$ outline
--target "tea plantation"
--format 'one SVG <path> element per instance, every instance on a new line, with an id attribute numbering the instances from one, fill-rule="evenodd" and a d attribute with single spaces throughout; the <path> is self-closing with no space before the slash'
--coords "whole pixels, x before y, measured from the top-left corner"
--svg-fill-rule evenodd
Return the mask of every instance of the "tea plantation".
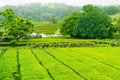
<path id="1" fill-rule="evenodd" d="M 120 47 L 81 47 L 77 48 L 76 47 L 72 48 L 29 48 L 17 48 L 1 49 L 0 52 L 0 80 L 119 80 L 120 78 L 120 51 Z"/>

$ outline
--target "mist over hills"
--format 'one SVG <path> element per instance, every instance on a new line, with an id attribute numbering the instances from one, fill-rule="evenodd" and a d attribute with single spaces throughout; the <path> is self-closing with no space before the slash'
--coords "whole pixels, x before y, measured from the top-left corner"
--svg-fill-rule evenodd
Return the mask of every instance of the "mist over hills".
<path id="1" fill-rule="evenodd" d="M 7 8 L 12 8 L 13 10 L 16 14 L 25 18 L 28 18 L 34 21 L 39 22 L 49 22 L 56 23 L 62 21 L 65 17 L 74 12 L 80 12 L 82 9 L 82 7 L 78 7 L 64 4 L 65 3 L 49 3 L 45 4 L 37 3 L 33 3 L 29 4 L 16 6 L 10 5 L 5 6 L 1 7 L 0 8 L 1 10 L 5 10 Z M 115 13 L 120 13 L 120 6 L 106 6 L 102 7 L 104 6 L 99 6 L 100 8 L 101 9 L 107 13 L 107 14 L 112 15 L 117 14 Z"/>
<path id="2" fill-rule="evenodd" d="M 16 14 L 25 18 L 28 18 L 34 21 L 43 22 L 47 22 L 51 21 L 56 22 L 60 21 L 66 16 L 73 12 L 76 12 L 81 11 L 81 7 L 77 7 L 64 4 L 60 3 L 53 3 L 43 4 L 37 3 L 33 3 L 31 4 L 24 5 L 18 6 L 10 6 L 12 5 L 1 7 L 2 11 L 3 10 L 7 8 L 12 8 L 13 10 Z"/>

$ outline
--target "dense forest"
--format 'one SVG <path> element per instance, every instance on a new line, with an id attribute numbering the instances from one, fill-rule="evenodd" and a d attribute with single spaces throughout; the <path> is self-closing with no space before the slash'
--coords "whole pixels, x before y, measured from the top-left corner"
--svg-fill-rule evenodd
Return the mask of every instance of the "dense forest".
<path id="1" fill-rule="evenodd" d="M 15 13 L 16 14 L 25 18 L 31 19 L 31 20 L 39 22 L 49 22 L 56 23 L 63 20 L 65 17 L 74 12 L 80 12 L 82 8 L 83 7 L 77 7 L 68 5 L 61 3 L 51 3 L 45 4 L 35 3 L 31 3 L 31 4 L 16 6 L 12 6 L 10 5 L 4 6 L 0 8 L 1 10 L 5 10 L 7 8 L 12 8 L 12 9 Z M 106 6 L 102 7 L 104 6 L 99 6 L 101 10 L 105 11 L 107 14 L 112 15 L 119 13 L 120 13 L 120 6 Z"/>

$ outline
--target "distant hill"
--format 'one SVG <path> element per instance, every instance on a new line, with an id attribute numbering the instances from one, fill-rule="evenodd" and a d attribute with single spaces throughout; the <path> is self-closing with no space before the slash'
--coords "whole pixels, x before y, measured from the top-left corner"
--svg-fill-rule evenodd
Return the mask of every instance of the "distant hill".
<path id="1" fill-rule="evenodd" d="M 28 18 L 34 21 L 41 22 L 47 22 L 56 23 L 62 21 L 65 17 L 74 12 L 80 12 L 82 8 L 83 7 L 77 7 L 69 5 L 68 5 L 61 3 L 50 3 L 46 4 L 34 3 L 30 3 L 32 4 L 28 4 L 19 6 L 10 6 L 12 5 L 1 7 L 0 9 L 5 10 L 7 8 L 12 8 L 13 10 L 16 14 L 25 18 Z M 105 7 L 101 6 L 97 6 L 109 15 L 113 15 L 118 14 L 120 13 L 120 6 L 103 6 Z"/>
<path id="2" fill-rule="evenodd" d="M 33 4 L 29 4 L 20 6 L 5 6 L 0 8 L 3 9 L 3 10 L 7 8 L 12 8 L 13 10 L 16 14 L 25 18 L 28 18 L 34 21 L 41 22 L 48 22 L 57 23 L 59 21 L 63 20 L 63 18 L 64 18 L 71 13 L 81 11 L 81 7 L 77 7 L 64 4 L 60 3 L 52 3 L 41 5 L 43 4 L 37 3 L 31 3 Z"/>

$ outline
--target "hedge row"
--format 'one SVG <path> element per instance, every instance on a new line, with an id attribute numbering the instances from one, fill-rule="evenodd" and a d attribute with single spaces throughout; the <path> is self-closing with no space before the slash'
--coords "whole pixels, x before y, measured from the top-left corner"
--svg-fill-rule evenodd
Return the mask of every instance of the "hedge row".
<path id="1" fill-rule="evenodd" d="M 75 43 L 42 43 L 40 44 L 28 45 L 33 48 L 40 47 L 41 48 L 54 47 L 100 47 L 103 46 L 101 47 L 112 46 L 120 46 L 120 43 L 103 43 L 99 42 L 101 43 L 87 42 L 79 42 Z"/>
<path id="2" fill-rule="evenodd" d="M 14 46 L 21 46 L 34 47 L 39 47 L 43 48 L 50 47 L 91 47 L 102 46 L 106 47 L 104 46 L 120 46 L 120 42 L 98 42 L 94 41 L 92 42 L 58 42 L 44 43 L 18 43 Z M 1 43 L 0 46 L 2 47 L 9 46 L 13 46 L 9 43 Z"/>

